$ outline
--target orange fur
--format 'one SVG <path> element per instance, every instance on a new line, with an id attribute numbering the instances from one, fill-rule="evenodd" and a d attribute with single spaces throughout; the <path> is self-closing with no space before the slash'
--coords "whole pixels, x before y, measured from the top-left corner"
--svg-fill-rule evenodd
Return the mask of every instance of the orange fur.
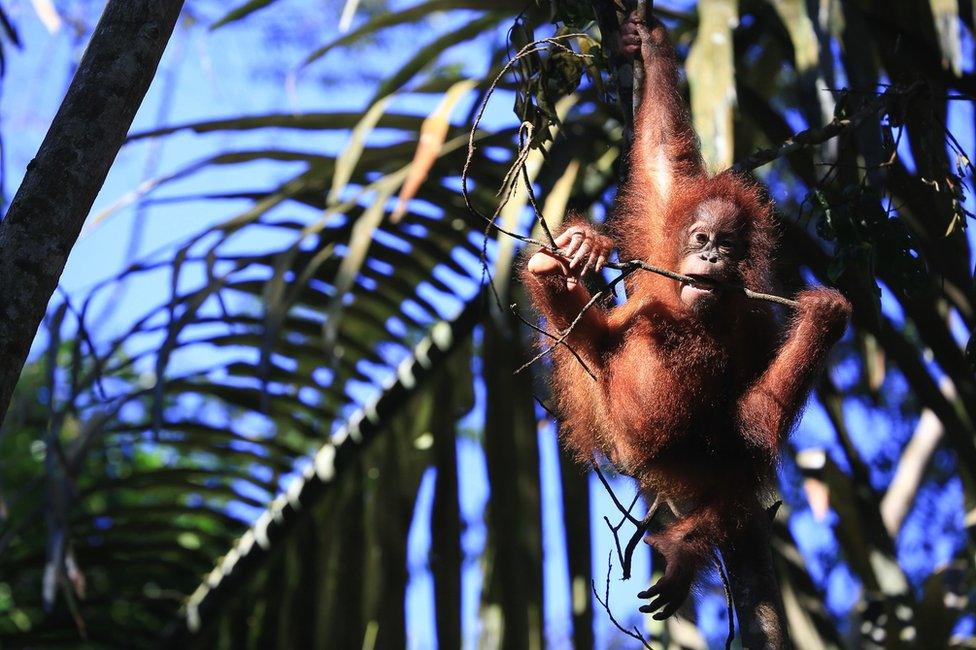
<path id="1" fill-rule="evenodd" d="M 596 376 L 595 382 L 566 348 L 554 350 L 552 380 L 564 443 L 582 460 L 601 451 L 646 490 L 666 496 L 679 506 L 678 521 L 648 540 L 663 553 L 670 569 L 660 584 L 669 601 L 683 602 L 691 579 L 708 560 L 711 547 L 735 544 L 749 517 L 756 516 L 774 473 L 777 453 L 793 425 L 831 345 L 840 337 L 851 309 L 838 293 L 823 288 L 800 294 L 800 310 L 786 328 L 780 328 L 768 303 L 748 300 L 737 294 L 723 295 L 720 315 L 704 318 L 681 304 L 677 282 L 651 273 L 637 272 L 628 285 L 628 302 L 613 309 L 591 308 L 566 340 Z M 614 218 L 614 238 L 622 260 L 635 258 L 677 271 L 687 227 L 700 205 L 716 197 L 735 206 L 732 224 L 747 248 L 736 269 L 742 284 L 760 292 L 773 291 L 771 262 L 777 238 L 771 204 L 756 184 L 727 172 L 710 178 L 702 166 L 695 137 L 677 90 L 677 72 L 672 50 L 656 26 L 650 58 L 644 62 L 646 77 L 641 105 L 637 113 L 630 176 L 620 190 Z M 561 277 L 522 272 L 523 281 L 550 330 L 565 330 L 590 298 L 582 283 L 569 290 Z"/>

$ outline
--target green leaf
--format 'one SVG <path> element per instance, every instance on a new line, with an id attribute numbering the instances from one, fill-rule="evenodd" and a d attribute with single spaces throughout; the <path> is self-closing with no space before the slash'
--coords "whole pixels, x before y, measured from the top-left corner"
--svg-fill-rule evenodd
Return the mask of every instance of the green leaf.
<path id="1" fill-rule="evenodd" d="M 459 28 L 436 39 L 428 45 L 422 48 L 392 75 L 383 81 L 378 88 L 371 102 L 377 102 L 391 94 L 398 91 L 426 66 L 431 64 L 447 49 L 483 33 L 489 25 L 496 24 L 502 15 L 496 12 L 489 12 Z"/>
<path id="2" fill-rule="evenodd" d="M 230 11 L 212 25 L 209 29 L 215 30 L 223 26 L 240 20 L 259 10 L 271 5 L 276 0 L 249 0 L 248 2 Z"/>
<path id="3" fill-rule="evenodd" d="M 307 56 L 301 65 L 305 66 L 321 58 L 333 49 L 350 44 L 368 35 L 373 35 L 380 30 L 390 27 L 420 20 L 435 12 L 459 9 L 482 10 L 486 8 L 486 3 L 482 0 L 430 0 L 397 12 L 381 13 L 360 27 L 317 49 Z M 490 8 L 497 11 L 515 12 L 523 8 L 522 4 L 513 0 L 498 0 L 490 3 Z"/>
<path id="4" fill-rule="evenodd" d="M 366 139 L 376 126 L 385 111 L 390 99 L 389 97 L 383 97 L 378 100 L 371 102 L 369 108 L 359 123 L 353 128 L 346 146 L 335 162 L 335 167 L 332 177 L 332 185 L 326 200 L 327 204 L 334 205 L 338 200 L 348 183 L 364 149 Z"/>
<path id="5" fill-rule="evenodd" d="M 243 131 L 268 128 L 288 128 L 302 130 L 347 130 L 354 127 L 363 117 L 362 112 L 317 112 L 313 113 L 278 113 L 255 116 L 244 116 L 225 119 L 186 123 L 131 134 L 127 140 L 131 141 L 168 135 L 184 130 L 190 130 L 199 134 L 211 133 L 219 131 Z M 380 121 L 378 127 L 415 131 L 419 130 L 424 117 L 411 114 L 386 113 Z"/>

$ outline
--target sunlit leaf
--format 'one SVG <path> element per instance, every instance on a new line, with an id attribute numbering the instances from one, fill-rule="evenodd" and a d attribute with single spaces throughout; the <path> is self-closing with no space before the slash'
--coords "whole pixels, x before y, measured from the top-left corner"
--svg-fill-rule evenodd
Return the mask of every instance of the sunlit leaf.
<path id="1" fill-rule="evenodd" d="M 691 105 L 695 128 L 701 139 L 703 156 L 710 170 L 717 171 L 728 168 L 734 160 L 733 139 L 733 113 L 736 103 L 736 94 L 732 30 L 738 23 L 738 0 L 702 0 L 698 6 L 700 21 L 698 31 L 689 53 L 686 65 L 691 93 Z"/>
<path id="2" fill-rule="evenodd" d="M 451 117 L 456 106 L 478 83 L 473 80 L 462 80 L 452 86 L 432 113 L 424 121 L 421 127 L 416 152 L 410 165 L 410 169 L 401 189 L 396 206 L 390 218 L 392 223 L 398 223 L 405 213 L 409 202 L 415 195 L 420 186 L 424 181 L 440 152 L 449 131 Z"/>
<path id="3" fill-rule="evenodd" d="M 231 10 L 213 24 L 210 29 L 217 29 L 223 26 L 240 20 L 259 10 L 271 5 L 276 0 L 249 0 L 249 1 Z"/>
<path id="4" fill-rule="evenodd" d="M 365 36 L 374 34 L 381 29 L 412 22 L 425 17 L 434 12 L 455 9 L 488 9 L 518 11 L 523 7 L 513 0 L 503 0 L 499 2 L 492 2 L 489 7 L 483 0 L 430 0 L 413 6 L 398 12 L 386 12 L 380 14 L 358 28 L 315 50 L 304 60 L 303 65 L 307 65 L 326 55 L 330 51 L 336 48 L 350 44 Z"/>
<path id="5" fill-rule="evenodd" d="M 385 97 L 372 104 L 359 123 L 353 128 L 346 146 L 343 151 L 336 160 L 335 169 L 332 179 L 332 184 L 327 199 L 327 204 L 333 204 L 338 201 L 349 180 L 352 176 L 353 171 L 359 160 L 365 145 L 365 141 L 376 126 L 390 101 L 390 97 Z"/>
<path id="6" fill-rule="evenodd" d="M 817 66 L 819 58 L 819 45 L 814 27 L 808 12 L 806 3 L 802 0 L 772 0 L 773 5 L 790 35 L 794 50 L 794 58 L 798 73 L 803 73 Z"/>
<path id="7" fill-rule="evenodd" d="M 962 71 L 962 50 L 960 36 L 961 23 L 959 13 L 959 2 L 955 0 L 930 0 L 930 4 L 942 54 L 942 60 L 943 66 L 951 70 L 958 77 Z"/>

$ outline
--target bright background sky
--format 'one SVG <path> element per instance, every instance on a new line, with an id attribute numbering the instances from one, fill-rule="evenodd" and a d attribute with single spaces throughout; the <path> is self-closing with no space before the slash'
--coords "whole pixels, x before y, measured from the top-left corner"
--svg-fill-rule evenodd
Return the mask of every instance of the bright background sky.
<path id="1" fill-rule="evenodd" d="M 378 77 L 411 50 L 416 39 L 431 39 L 409 28 L 388 30 L 383 44 L 354 52 L 336 51 L 295 77 L 294 68 L 311 49 L 334 38 L 340 3 L 336 1 L 283 0 L 237 24 L 210 33 L 205 27 L 236 2 L 189 2 L 202 23 L 182 25 L 174 35 L 155 80 L 132 128 L 136 132 L 163 125 L 250 114 L 331 110 L 363 110 Z M 3 3 L 22 36 L 23 50 L 5 47 L 7 69 L 0 100 L 0 129 L 4 147 L 3 186 L 9 201 L 55 113 L 87 36 L 73 36 L 69 19 L 54 33 L 46 29 L 27 0 L 13 0 Z M 123 270 L 135 223 L 143 229 L 139 255 L 157 252 L 163 258 L 176 242 L 247 207 L 244 201 L 188 201 L 124 207 L 86 231 L 71 254 L 61 285 L 75 299 L 83 298 L 91 287 Z M 97 216 L 150 178 L 170 173 L 222 150 L 270 147 L 338 152 L 346 141 L 343 136 L 267 130 L 202 136 L 180 133 L 158 141 L 140 141 L 122 150 L 91 212 Z M 560 648 L 568 637 L 570 588 L 563 549 L 556 443 L 551 430 L 540 433 L 543 483 L 547 633 L 552 646 Z M 468 642 L 475 641 L 480 583 L 477 559 L 486 539 L 481 517 L 488 494 L 484 460 L 477 442 L 459 439 L 462 510 L 468 525 L 463 544 L 467 559 L 464 583 L 464 623 Z M 899 542 L 899 556 L 909 573 L 920 577 L 951 556 L 959 537 L 931 525 L 950 522 L 961 513 L 961 491 L 957 482 L 914 511 Z M 426 568 L 433 473 L 425 476 L 409 546 L 411 577 L 407 606 L 410 647 L 433 647 L 432 581 Z M 843 566 L 826 569 L 822 557 L 835 553 L 827 520 L 818 523 L 808 509 L 796 509 L 792 528 L 817 580 L 827 583 L 831 611 L 845 613 L 857 597 L 857 586 Z M 270 187 L 295 170 L 285 165 L 256 163 L 197 173 L 159 191 L 158 197 Z M 914 422 L 892 422 L 854 404 L 846 414 L 860 451 L 867 459 L 892 452 L 890 442 L 907 440 Z M 100 339 L 121 332 L 127 324 L 161 302 L 168 293 L 165 275 L 141 277 L 106 321 L 88 324 Z M 604 514 L 614 517 L 616 511 L 595 479 L 593 487 L 594 575 L 601 581 L 613 540 L 601 521 Z M 824 447 L 843 465 L 831 428 L 820 409 L 809 410 L 795 437 L 798 448 Z M 646 554 L 638 553 L 631 583 L 614 582 L 611 597 L 615 612 L 622 617 L 634 608 L 634 594 L 645 585 L 649 569 Z M 957 101 L 950 123 L 966 150 L 973 151 L 973 105 Z M 81 16 L 91 25 L 103 3 L 91 1 L 57 2 L 64 17 Z M 486 66 L 478 46 L 453 49 L 448 55 L 480 75 Z M 721 637 L 720 602 L 708 601 L 700 614 L 710 633 Z M 598 647 L 628 643 L 597 613 Z M 433 101 L 408 96 L 395 98 L 390 110 L 430 110 Z M 488 126 L 512 120 L 509 98 L 500 98 L 488 114 Z M 468 420 L 473 426 L 481 422 L 480 404 Z M 972 61 L 972 43 L 966 38 L 964 60 Z M 253 249 L 258 243 L 244 235 L 239 245 Z M 632 489 L 622 482 L 617 487 L 622 498 Z M 922 541 L 933 542 L 931 551 L 922 553 Z M 877 476 L 879 486 L 891 477 Z M 211 360 L 197 357 L 197 365 Z"/>

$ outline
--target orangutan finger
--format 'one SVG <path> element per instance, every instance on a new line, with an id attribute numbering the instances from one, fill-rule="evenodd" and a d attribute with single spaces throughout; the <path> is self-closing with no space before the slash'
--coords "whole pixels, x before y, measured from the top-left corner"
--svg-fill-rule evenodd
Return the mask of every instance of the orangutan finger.
<path id="1" fill-rule="evenodd" d="M 588 240 L 584 240 L 583 242 L 577 250 L 570 262 L 570 267 L 576 267 L 589 254 L 592 249 L 592 243 Z"/>
<path id="2" fill-rule="evenodd" d="M 569 243 L 562 252 L 564 257 L 571 258 L 582 244 L 585 242 L 585 238 L 582 233 L 574 233 Z"/>

